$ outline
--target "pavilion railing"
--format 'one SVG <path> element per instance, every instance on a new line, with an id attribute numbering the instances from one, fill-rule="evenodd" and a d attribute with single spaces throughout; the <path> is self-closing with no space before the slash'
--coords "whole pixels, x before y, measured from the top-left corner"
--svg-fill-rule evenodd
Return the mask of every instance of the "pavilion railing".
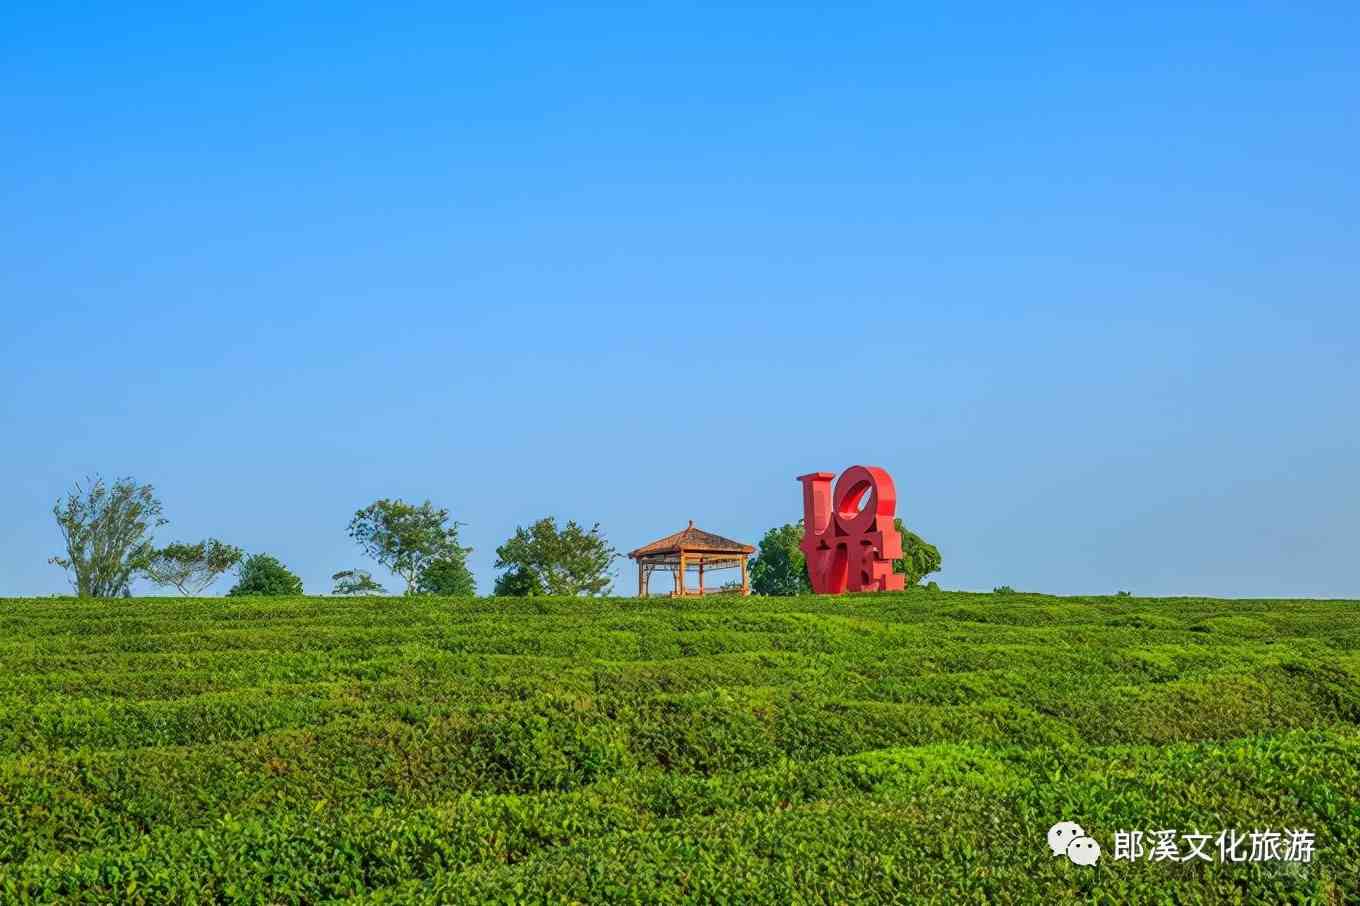
<path id="1" fill-rule="evenodd" d="M 732 587 L 704 588 L 702 592 L 697 588 L 687 588 L 682 591 L 674 591 L 669 592 L 671 597 L 679 597 L 723 595 L 741 595 L 743 590 L 740 586 Z"/>

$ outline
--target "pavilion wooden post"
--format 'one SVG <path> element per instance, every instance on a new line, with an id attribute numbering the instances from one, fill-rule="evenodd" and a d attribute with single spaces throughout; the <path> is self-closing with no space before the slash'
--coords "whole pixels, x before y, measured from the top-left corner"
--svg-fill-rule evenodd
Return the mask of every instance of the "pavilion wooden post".
<path id="1" fill-rule="evenodd" d="M 638 597 L 643 598 L 648 597 L 648 584 L 646 574 L 646 565 L 639 559 L 638 566 Z"/>
<path id="2" fill-rule="evenodd" d="M 677 572 L 677 595 L 682 597 L 686 593 L 685 582 L 686 559 L 683 551 L 679 556 L 679 560 Z"/>
<path id="3" fill-rule="evenodd" d="M 750 588 L 748 572 L 748 564 L 746 556 L 742 556 L 740 559 L 741 579 L 742 591 L 743 596 L 750 596 Z"/>
<path id="4" fill-rule="evenodd" d="M 704 562 L 702 558 L 700 558 L 698 568 L 698 577 L 699 595 L 704 596 Z"/>

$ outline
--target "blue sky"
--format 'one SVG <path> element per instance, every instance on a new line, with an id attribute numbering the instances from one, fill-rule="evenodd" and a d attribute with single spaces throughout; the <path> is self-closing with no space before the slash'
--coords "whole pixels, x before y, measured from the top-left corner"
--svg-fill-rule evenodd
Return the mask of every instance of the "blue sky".
<path id="1" fill-rule="evenodd" d="M 67 590 L 50 506 L 79 477 L 95 471 L 154 483 L 171 519 L 159 539 L 213 536 L 282 558 L 319 594 L 337 569 L 365 565 L 344 530 L 351 513 L 381 495 L 438 502 L 460 519 L 482 592 L 491 590 L 495 547 L 518 526 L 546 514 L 600 524 L 622 552 L 695 522 L 746 541 L 801 514 L 797 474 L 865 462 L 893 472 L 906 521 L 943 550 L 942 586 L 983 590 L 1002 584 L 1046 592 L 1360 597 L 1354 554 L 1360 531 L 1360 238 L 1359 9 L 1353 4 L 1141 5 L 741 7 L 660 4 L 574 9 L 507 4 L 335 5 L 109 9 L 5 6 L 0 22 L 0 593 L 34 595 Z"/>

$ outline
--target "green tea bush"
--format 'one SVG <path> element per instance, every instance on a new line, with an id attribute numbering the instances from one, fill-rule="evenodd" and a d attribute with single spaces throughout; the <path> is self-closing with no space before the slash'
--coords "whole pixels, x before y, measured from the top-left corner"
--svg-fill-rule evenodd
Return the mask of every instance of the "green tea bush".
<path id="1" fill-rule="evenodd" d="M 919 590 L 889 595 L 717 600 L 432 599 L 2 600 L 0 613 L 0 903 L 319 903 L 352 896 L 371 903 L 530 902 L 1352 902 L 1360 892 L 1360 612 L 1353 602 L 1239 601 L 984 595 Z M 1289 826 L 1317 833 L 1313 863 L 1192 864 L 1113 861 L 1113 831 L 1162 827 L 1209 830 Z M 1051 857 L 1043 840 L 1052 822 L 1078 819 L 1106 849 L 1100 864 L 1088 869 Z"/>

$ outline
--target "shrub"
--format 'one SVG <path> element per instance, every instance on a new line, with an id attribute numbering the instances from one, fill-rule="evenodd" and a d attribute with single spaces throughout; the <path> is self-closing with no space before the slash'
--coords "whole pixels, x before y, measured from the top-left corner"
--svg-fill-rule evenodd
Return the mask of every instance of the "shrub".
<path id="1" fill-rule="evenodd" d="M 246 557 L 240 568 L 238 582 L 227 592 L 227 596 L 295 596 L 303 594 L 303 588 L 301 580 L 284 566 L 277 558 L 267 554 L 257 554 Z"/>
<path id="2" fill-rule="evenodd" d="M 545 594 L 545 589 L 535 573 L 527 569 L 515 567 L 507 570 L 497 577 L 494 588 L 494 595 L 508 597 L 530 597 L 541 596 Z"/>
<path id="3" fill-rule="evenodd" d="M 806 567 L 806 558 L 799 545 L 803 536 L 803 526 L 801 521 L 795 524 L 787 524 L 768 530 L 759 543 L 757 556 L 750 563 L 750 581 L 752 590 L 756 595 L 789 596 L 811 594 L 812 590 Z"/>
<path id="4" fill-rule="evenodd" d="M 475 581 L 463 557 L 436 559 L 423 568 L 416 583 L 416 591 L 420 594 L 443 596 L 469 597 L 476 594 Z"/>

